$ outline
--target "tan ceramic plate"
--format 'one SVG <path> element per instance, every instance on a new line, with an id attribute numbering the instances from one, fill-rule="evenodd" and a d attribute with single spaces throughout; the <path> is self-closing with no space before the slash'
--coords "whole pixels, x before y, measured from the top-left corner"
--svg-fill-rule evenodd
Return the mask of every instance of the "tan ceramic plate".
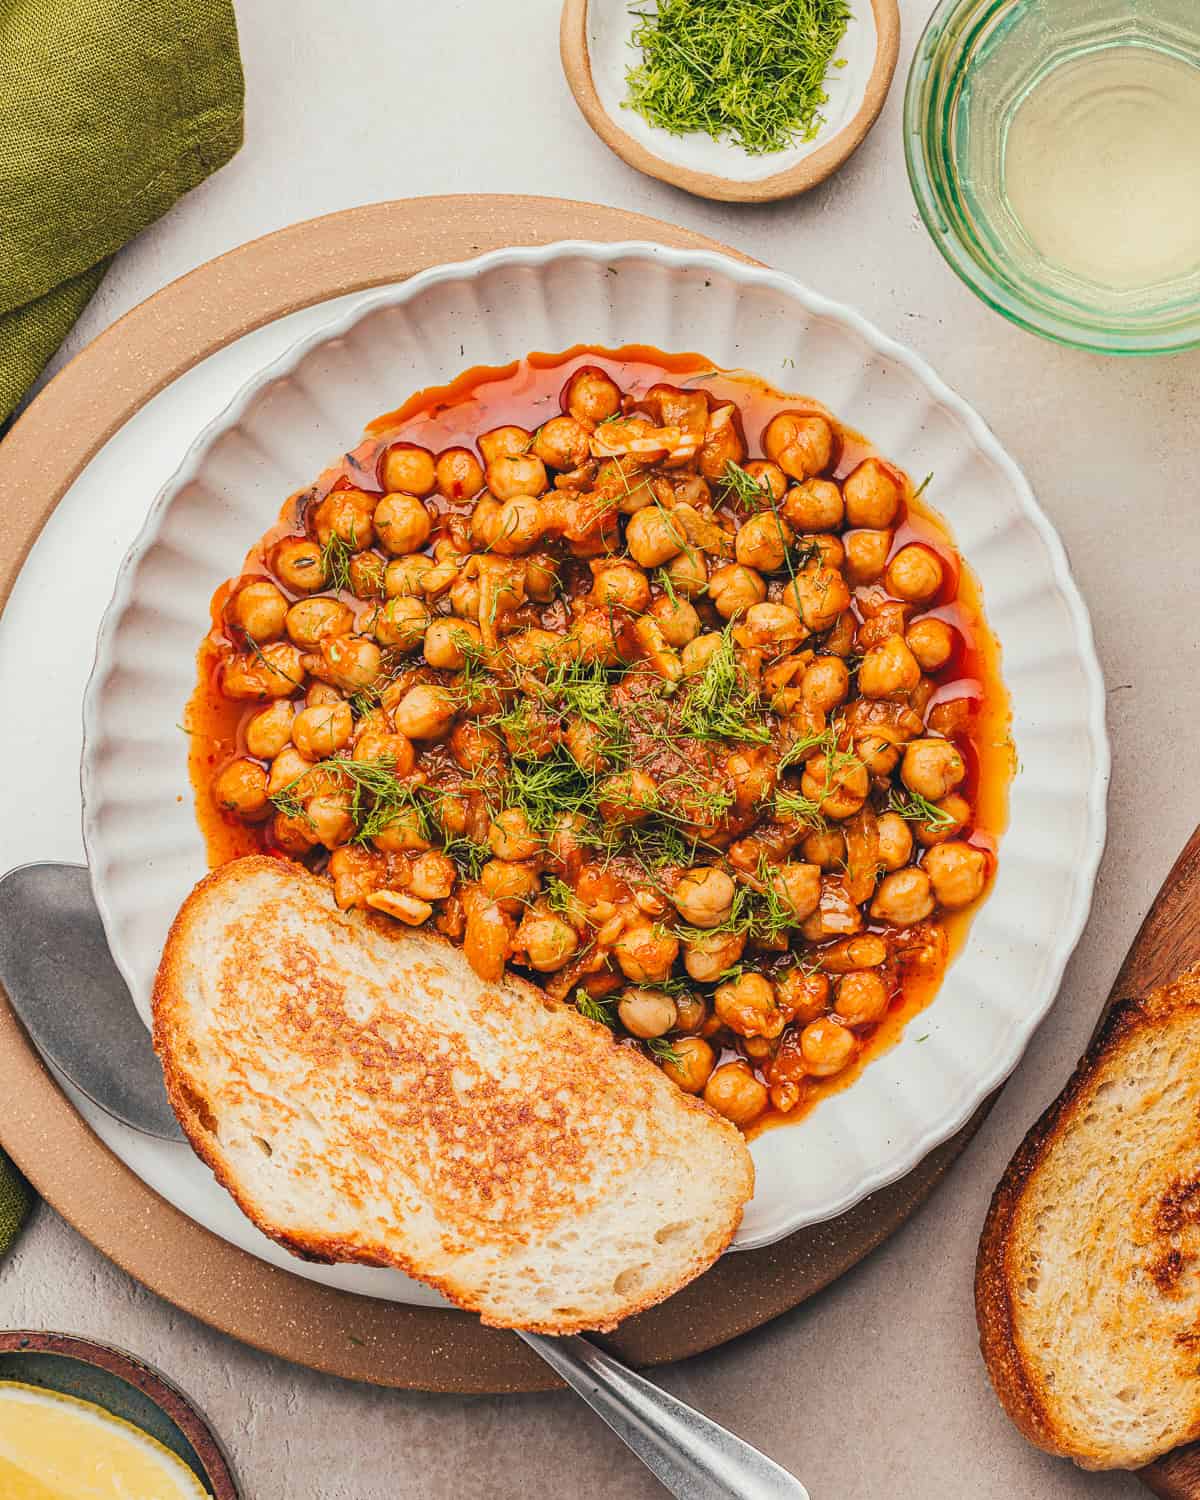
<path id="1" fill-rule="evenodd" d="M 829 99 L 822 112 L 826 120 L 813 141 L 770 156 L 753 157 L 728 142 L 715 142 L 699 133 L 679 137 L 651 126 L 633 111 L 623 108 L 626 69 L 637 56 L 628 43 L 636 21 L 628 0 L 563 0 L 559 47 L 566 79 L 588 124 L 616 154 L 637 170 L 704 198 L 729 201 L 766 202 L 803 193 L 834 173 L 859 146 L 878 117 L 888 93 L 897 60 L 901 24 L 896 0 L 851 0 L 852 17 L 836 61 L 824 83 Z"/>
<path id="2" fill-rule="evenodd" d="M 632 213 L 559 200 L 512 197 L 459 197 L 400 201 L 350 211 L 272 234 L 201 267 L 135 309 L 82 352 L 42 393 L 0 446 L 0 512 L 8 518 L 0 569 L 0 608 L 7 600 L 22 561 L 59 499 L 107 440 L 159 391 L 204 358 L 266 323 L 348 292 L 404 279 L 422 268 L 510 244 L 541 244 L 573 236 L 598 240 L 653 240 L 680 247 L 722 250 L 705 238 Z M 472 1392 L 531 1390 L 556 1384 L 544 1365 L 512 1335 L 484 1329 L 470 1315 L 382 1301 L 323 1286 L 266 1264 L 205 1230 L 161 1199 L 99 1141 L 44 1069 L 0 992 L 0 1140 L 49 1202 L 99 1249 L 160 1295 L 213 1326 L 278 1355 L 339 1376 L 410 1388 Z M 707 1276 L 661 1307 L 629 1321 L 608 1344 L 634 1364 L 666 1362 L 710 1349 L 794 1307 L 844 1272 L 898 1227 L 928 1194 L 979 1124 L 984 1111 L 905 1179 L 861 1202 L 849 1213 L 762 1250 L 725 1257 Z"/>

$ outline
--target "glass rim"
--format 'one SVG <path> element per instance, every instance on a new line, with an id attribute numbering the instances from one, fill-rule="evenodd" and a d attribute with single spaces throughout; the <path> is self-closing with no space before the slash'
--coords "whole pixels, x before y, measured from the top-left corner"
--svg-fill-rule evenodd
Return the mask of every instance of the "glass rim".
<path id="1" fill-rule="evenodd" d="M 1200 293 L 1194 316 L 1160 330 L 1105 325 L 1084 315 L 1076 319 L 1039 306 L 1010 287 L 967 245 L 953 215 L 943 211 L 943 199 L 927 158 L 929 152 L 938 150 L 926 128 L 942 123 L 932 113 L 931 82 L 945 71 L 947 59 L 939 55 L 939 47 L 948 32 L 956 47 L 969 22 L 973 34 L 1019 0 L 939 0 L 918 39 L 908 71 L 903 108 L 904 155 L 911 191 L 925 228 L 938 251 L 960 280 L 985 304 L 1016 325 L 1060 345 L 1097 353 L 1120 356 L 1147 356 L 1182 353 L 1200 346 Z"/>

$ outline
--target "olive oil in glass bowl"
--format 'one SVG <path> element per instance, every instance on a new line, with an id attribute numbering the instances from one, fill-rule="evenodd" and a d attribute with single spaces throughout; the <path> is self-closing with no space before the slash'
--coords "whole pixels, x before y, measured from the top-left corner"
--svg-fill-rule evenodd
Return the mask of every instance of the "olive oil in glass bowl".
<path id="1" fill-rule="evenodd" d="M 942 0 L 919 42 L 906 89 L 905 142 L 910 181 L 924 222 L 951 267 L 990 305 L 1023 327 L 1068 344 L 1113 354 L 1162 354 L 1200 345 L 1200 0 Z"/>

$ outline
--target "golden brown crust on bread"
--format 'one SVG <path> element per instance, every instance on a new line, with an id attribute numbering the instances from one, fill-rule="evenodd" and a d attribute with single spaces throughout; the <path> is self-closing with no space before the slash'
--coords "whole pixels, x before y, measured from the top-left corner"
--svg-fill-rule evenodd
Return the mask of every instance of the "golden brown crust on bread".
<path id="1" fill-rule="evenodd" d="M 683 1094 L 644 1056 L 616 1043 L 611 1033 L 518 978 L 490 987 L 471 977 L 459 949 L 430 934 L 413 935 L 384 919 L 336 910 L 327 883 L 290 863 L 254 855 L 210 873 L 183 905 L 168 936 L 153 995 L 154 1037 L 170 1100 L 193 1147 L 254 1224 L 294 1254 L 310 1260 L 392 1266 L 425 1281 L 490 1323 L 560 1333 L 587 1327 L 604 1329 L 668 1296 L 706 1269 L 733 1238 L 754 1179 L 747 1150 L 737 1130 L 700 1101 Z M 493 1283 L 517 1263 L 532 1277 L 540 1238 L 602 1220 L 613 1193 L 626 1192 L 644 1217 L 638 1183 L 596 1169 L 610 1119 L 668 1197 L 692 1196 L 696 1225 L 658 1224 L 659 1234 L 683 1228 L 608 1302 L 574 1308 L 547 1304 L 544 1315 L 506 1314 L 522 1300 L 498 1294 Z M 233 1102 L 240 1113 L 258 1107 L 284 1141 L 293 1127 L 287 1111 L 316 1108 L 335 1147 L 315 1156 L 314 1176 L 334 1185 L 339 1230 L 282 1213 L 253 1182 L 218 1131 L 232 1116 Z M 375 968 L 395 954 L 396 980 L 367 992 L 394 996 L 395 1008 L 352 1018 L 336 955 L 368 948 Z M 221 1006 L 220 1030 L 204 1044 L 222 1055 L 220 1077 L 197 1048 L 199 991 L 209 1006 Z M 649 1139 L 635 1140 L 642 1116 L 700 1164 L 693 1182 L 686 1159 L 670 1163 Z M 253 1082 L 255 1047 L 279 1048 L 287 1087 Z M 247 910 L 210 941 L 215 904 L 249 891 Z M 525 1093 L 503 1080 L 505 1026 L 511 1026 Z M 330 1114 L 331 1076 L 341 1071 L 354 1108 Z M 405 1228 L 424 1216 L 436 1222 L 415 1251 Z M 299 1153 L 291 1186 L 302 1193 L 311 1160 Z M 529 1026 L 553 1051 L 534 1052 Z M 296 902 L 305 908 L 305 923 L 289 922 Z M 413 997 L 428 998 L 428 1025 Z M 243 989 L 259 1008 L 245 1015 Z M 200 985 L 197 962 L 212 970 Z"/>
<path id="2" fill-rule="evenodd" d="M 1099 1436 L 1091 1446 L 1065 1430 L 1058 1413 L 1061 1395 L 1046 1372 L 1046 1350 L 1028 1347 L 1021 1333 L 1017 1291 L 1033 1227 L 1021 1218 L 1040 1173 L 1046 1172 L 1069 1133 L 1081 1124 L 1086 1127 L 1104 1107 L 1097 1096 L 1110 1079 L 1121 1078 L 1132 1045 L 1200 1009 L 1200 968 L 1198 964 L 1142 1000 L 1124 1000 L 1113 1008 L 1062 1091 L 1025 1136 L 995 1189 L 978 1246 L 975 1284 L 976 1310 L 982 1355 L 998 1397 L 1014 1424 L 1036 1446 L 1090 1468 L 1134 1466 L 1149 1461 L 1153 1453 L 1131 1454 L 1127 1465 L 1116 1452 L 1120 1445 Z M 1189 1171 L 1178 1177 L 1169 1172 L 1140 1198 L 1141 1185 L 1121 1180 L 1122 1161 L 1112 1162 L 1104 1207 L 1137 1226 L 1129 1238 L 1137 1254 L 1108 1269 L 1132 1282 L 1153 1283 L 1168 1313 L 1184 1261 L 1178 1238 L 1182 1224 L 1200 1225 L 1200 1178 Z M 1166 1442 L 1162 1450 L 1200 1436 L 1200 1399 L 1196 1400 L 1194 1422 Z M 1096 1204 L 1082 1201 L 1078 1204 L 1081 1235 Z M 1179 1119 L 1181 1141 L 1196 1133 L 1196 1119 Z M 1181 1328 L 1173 1337 L 1181 1348 L 1200 1335 Z M 1090 1191 L 1081 1181 L 1077 1186 L 1082 1195 Z"/>

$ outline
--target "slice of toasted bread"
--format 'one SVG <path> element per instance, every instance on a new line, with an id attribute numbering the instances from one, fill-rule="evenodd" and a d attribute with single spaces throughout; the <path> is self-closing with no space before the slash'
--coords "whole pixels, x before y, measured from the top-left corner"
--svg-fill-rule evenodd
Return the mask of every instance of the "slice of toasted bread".
<path id="1" fill-rule="evenodd" d="M 439 937 L 336 908 L 329 883 L 288 862 L 257 856 L 234 861 L 205 878 L 184 903 L 168 938 L 154 992 L 154 1037 L 172 1103 L 195 1150 L 259 1228 L 302 1258 L 397 1266 L 493 1324 L 557 1333 L 604 1328 L 670 1295 L 707 1268 L 729 1244 L 754 1185 L 750 1155 L 737 1128 L 679 1089 L 637 1050 L 617 1044 L 609 1031 L 516 977 L 491 986 L 476 977 L 460 950 Z"/>
<path id="2" fill-rule="evenodd" d="M 1118 1004 L 1068 1084 L 1021 1144 L 995 1192 L 981 1239 L 976 1272 L 976 1303 L 982 1351 L 998 1395 L 1013 1421 L 1034 1444 L 1090 1468 L 1139 1467 L 1177 1445 L 1200 1437 L 1200 969 L 1199 965 L 1143 1000 Z"/>

